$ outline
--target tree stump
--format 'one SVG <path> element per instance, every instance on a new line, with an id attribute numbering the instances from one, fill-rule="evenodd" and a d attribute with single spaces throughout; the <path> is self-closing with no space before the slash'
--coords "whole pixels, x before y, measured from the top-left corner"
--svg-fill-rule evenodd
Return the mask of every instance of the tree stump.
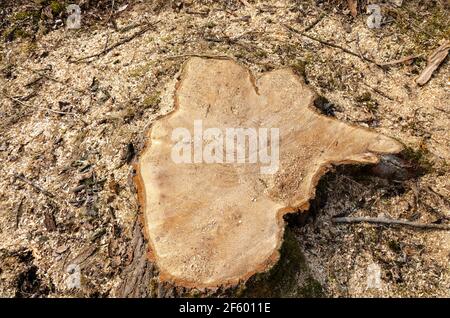
<path id="1" fill-rule="evenodd" d="M 333 165 L 378 163 L 379 154 L 398 153 L 403 148 L 397 141 L 363 128 L 350 125 L 317 113 L 312 107 L 316 94 L 290 69 L 280 69 L 265 73 L 255 78 L 250 71 L 233 60 L 195 57 L 188 60 L 181 70 L 173 96 L 174 110 L 155 123 L 149 132 L 147 145 L 140 155 L 138 163 L 136 181 L 144 217 L 145 235 L 149 242 L 151 258 L 157 263 L 162 281 L 170 281 L 179 286 L 201 288 L 236 285 L 259 272 L 265 272 L 277 262 L 284 231 L 283 215 L 307 210 L 320 177 Z"/>

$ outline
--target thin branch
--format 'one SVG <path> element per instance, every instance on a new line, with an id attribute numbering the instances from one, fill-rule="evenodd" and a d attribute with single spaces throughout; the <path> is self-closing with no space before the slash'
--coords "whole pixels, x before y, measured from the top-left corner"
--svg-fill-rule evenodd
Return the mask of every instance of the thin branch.
<path id="1" fill-rule="evenodd" d="M 395 98 L 391 96 L 386 93 L 375 87 L 371 86 L 364 82 L 362 82 L 363 85 L 371 89 L 375 92 L 382 96 L 383 97 L 389 100 L 393 101 L 397 100 Z"/>
<path id="2" fill-rule="evenodd" d="M 50 69 L 52 68 L 48 68 L 37 70 L 31 68 L 25 67 L 19 67 L 22 68 L 24 70 L 30 71 L 37 74 L 42 77 L 46 79 L 65 86 L 70 89 L 76 91 L 80 93 L 86 94 L 87 93 L 86 90 L 75 88 L 63 81 L 50 76 L 44 73 L 44 72 L 52 70 Z M 32 84 L 28 84 L 26 85 L 30 85 Z"/>
<path id="3" fill-rule="evenodd" d="M 381 63 L 379 64 L 382 66 L 390 66 L 407 62 L 422 56 L 421 54 L 416 54 L 418 55 L 411 55 L 395 60 L 387 62 Z"/>
<path id="4" fill-rule="evenodd" d="M 23 205 L 24 197 L 22 197 L 17 208 L 16 219 L 15 228 L 18 229 L 19 227 L 20 222 L 22 214 L 23 213 L 22 210 Z"/>
<path id="5" fill-rule="evenodd" d="M 78 114 L 70 112 L 67 112 L 59 111 L 44 107 L 36 106 L 36 108 L 54 113 L 62 115 L 72 115 L 83 122 L 83 123 L 88 124 L 82 120 Z M 2 96 L 3 95 L 13 101 L 18 103 L 23 106 L 28 108 L 32 108 L 32 106 L 31 106 L 26 103 L 25 103 L 19 99 L 16 98 L 8 95 L 6 93 L 2 92 Z"/>
<path id="6" fill-rule="evenodd" d="M 232 57 L 225 55 L 201 54 L 191 53 L 193 54 L 189 54 L 175 55 L 166 57 L 166 59 L 170 60 L 174 59 L 190 57 L 210 58 L 213 59 L 231 59 Z"/>
<path id="7" fill-rule="evenodd" d="M 281 24 L 291 32 L 295 34 L 303 36 L 327 46 L 338 49 L 346 53 L 368 62 L 369 62 L 383 69 L 382 65 L 381 65 L 373 59 L 369 58 L 357 53 L 350 50 L 337 44 L 331 43 L 313 36 L 306 34 L 305 31 L 301 31 L 294 28 L 286 24 Z"/>
<path id="8" fill-rule="evenodd" d="M 305 28 L 304 28 L 302 32 L 306 32 L 311 30 L 313 28 L 319 23 L 323 20 L 322 19 L 326 16 L 326 14 L 322 12 L 317 19 L 313 21 L 310 25 Z"/>
<path id="9" fill-rule="evenodd" d="M 140 36 L 152 29 L 159 21 L 159 20 L 154 23 L 150 24 L 149 24 L 143 27 L 138 31 L 132 35 L 121 40 L 111 45 L 106 47 L 101 51 L 95 54 L 89 55 L 75 60 L 69 59 L 70 64 L 71 63 L 90 63 L 90 59 L 97 58 L 108 53 L 114 49 L 122 45 L 127 43 Z"/>
<path id="10" fill-rule="evenodd" d="M 407 226 L 415 228 L 427 229 L 450 230 L 450 225 L 440 224 L 412 222 L 411 221 L 399 220 L 391 219 L 383 217 L 378 218 L 370 217 L 336 217 L 331 220 L 335 223 L 364 223 L 379 224 L 395 226 Z"/>
<path id="11" fill-rule="evenodd" d="M 32 181 L 28 179 L 22 174 L 14 174 L 15 178 L 19 179 L 28 184 L 38 191 L 39 192 L 53 199 L 55 197 L 53 194 L 46 190 L 41 187 Z"/>

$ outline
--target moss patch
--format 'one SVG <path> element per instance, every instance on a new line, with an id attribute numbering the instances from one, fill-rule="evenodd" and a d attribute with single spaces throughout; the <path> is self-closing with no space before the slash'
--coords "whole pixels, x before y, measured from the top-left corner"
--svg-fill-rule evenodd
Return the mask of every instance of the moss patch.
<path id="1" fill-rule="evenodd" d="M 368 111 L 372 112 L 372 113 L 376 111 L 378 107 L 378 102 L 371 97 L 373 96 L 369 93 L 371 92 L 365 92 L 355 97 L 355 101 L 363 106 L 367 108 Z"/>
<path id="2" fill-rule="evenodd" d="M 405 148 L 401 154 L 403 158 L 412 164 L 415 171 L 417 175 L 421 175 L 432 172 L 434 165 L 430 158 L 431 155 L 426 145 L 423 144 L 417 149 L 407 146 Z"/>
<path id="3" fill-rule="evenodd" d="M 278 262 L 269 272 L 258 274 L 251 278 L 247 283 L 243 291 L 241 296 L 246 297 L 324 297 L 322 287 L 318 281 L 313 278 L 309 270 L 304 256 L 301 251 L 294 233 L 288 226 L 285 231 L 283 243 L 280 252 L 280 258 Z"/>
<path id="4" fill-rule="evenodd" d="M 290 65 L 296 74 L 304 78 L 306 78 L 306 68 L 307 62 L 303 60 L 299 60 L 295 61 L 291 64 Z"/>
<path id="5" fill-rule="evenodd" d="M 13 21 L 21 21 L 25 20 L 30 17 L 34 17 L 33 16 L 32 12 L 22 11 L 20 11 L 15 14 L 14 15 L 12 18 Z"/>
<path id="6" fill-rule="evenodd" d="M 133 77 L 141 77 L 146 75 L 150 70 L 154 63 L 153 62 L 149 62 L 142 65 L 137 66 L 129 71 L 129 76 Z"/>
<path id="7" fill-rule="evenodd" d="M 23 38 L 27 38 L 31 36 L 27 31 L 19 27 L 13 27 L 6 29 L 2 34 L 2 40 L 8 42 L 10 42 L 16 39 Z"/>
<path id="8" fill-rule="evenodd" d="M 143 103 L 144 107 L 146 108 L 150 108 L 157 109 L 161 99 L 159 93 L 155 93 L 153 94 L 148 96 L 144 98 Z"/>
<path id="9" fill-rule="evenodd" d="M 52 9 L 52 14 L 57 15 L 58 15 L 63 12 L 65 8 L 65 4 L 63 2 L 57 1 L 51 1 L 50 5 L 51 11 Z"/>
<path id="10" fill-rule="evenodd" d="M 423 10 L 423 7 L 419 7 L 416 2 L 407 2 L 400 8 L 390 7 L 386 8 L 386 14 L 390 16 L 394 17 L 397 27 L 401 34 L 406 34 L 410 40 L 414 43 L 414 47 L 411 51 L 415 54 L 428 54 L 430 49 L 435 47 L 441 39 L 450 38 L 450 19 L 447 11 L 440 5 L 430 1 L 426 10 Z"/>

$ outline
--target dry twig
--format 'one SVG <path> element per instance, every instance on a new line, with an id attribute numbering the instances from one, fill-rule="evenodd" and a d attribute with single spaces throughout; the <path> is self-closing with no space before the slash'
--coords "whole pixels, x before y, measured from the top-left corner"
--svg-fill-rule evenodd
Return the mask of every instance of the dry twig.
<path id="1" fill-rule="evenodd" d="M 19 179 L 24 182 L 31 186 L 39 192 L 53 199 L 55 197 L 53 194 L 46 190 L 41 187 L 32 181 L 28 179 L 22 174 L 14 174 L 15 178 Z"/>
<path id="2" fill-rule="evenodd" d="M 36 108 L 47 111 L 57 114 L 62 115 L 72 115 L 76 118 L 83 122 L 86 126 L 87 124 L 78 114 L 71 112 L 66 112 L 54 110 L 46 107 L 35 106 Z M 32 108 L 32 106 L 25 103 L 19 99 L 16 98 L 8 95 L 6 93 L 2 92 L 2 96 L 3 95 L 8 98 L 14 102 L 18 103 L 23 106 L 28 108 Z"/>
<path id="3" fill-rule="evenodd" d="M 346 53 L 354 56 L 371 63 L 381 68 L 382 68 L 382 64 L 381 66 L 378 62 L 361 54 L 359 54 L 348 49 L 337 44 L 331 43 L 313 36 L 306 34 L 305 31 L 301 31 L 294 28 L 286 24 L 282 24 L 283 26 L 293 33 L 299 35 L 301 35 L 308 38 L 312 40 L 320 43 L 324 45 L 338 49 Z M 304 29 L 307 30 L 308 28 Z"/>
<path id="4" fill-rule="evenodd" d="M 380 89 L 367 84 L 368 83 L 362 82 L 363 85 L 371 89 L 378 94 L 383 97 L 389 100 L 394 101 L 397 99 L 395 98 L 380 90 Z"/>
<path id="5" fill-rule="evenodd" d="M 150 24 L 148 24 L 132 35 L 121 40 L 111 45 L 107 46 L 101 51 L 97 53 L 80 58 L 73 60 L 74 59 L 69 59 L 70 64 L 71 63 L 87 63 L 91 62 L 91 59 L 96 58 L 97 58 L 108 53 L 114 49 L 133 40 L 134 39 L 144 34 L 153 28 L 159 21 L 159 20 L 154 23 Z"/>
<path id="6" fill-rule="evenodd" d="M 390 66 L 403 63 L 408 62 L 412 60 L 421 56 L 420 54 L 418 55 L 411 55 L 395 60 L 383 63 L 380 63 L 381 66 Z"/>
<path id="7" fill-rule="evenodd" d="M 414 222 L 402 220 L 396 220 L 383 217 L 378 218 L 370 217 L 337 217 L 332 219 L 333 222 L 338 223 L 364 223 L 379 224 L 395 226 L 407 226 L 415 228 L 427 229 L 450 230 L 450 226 L 443 224 L 433 224 Z"/>
<path id="8" fill-rule="evenodd" d="M 215 59 L 231 59 L 232 57 L 226 55 L 222 55 L 204 54 L 199 54 L 194 53 L 190 54 L 186 54 L 169 56 L 165 59 L 169 59 L 169 60 L 181 58 L 192 57 L 208 58 Z"/>

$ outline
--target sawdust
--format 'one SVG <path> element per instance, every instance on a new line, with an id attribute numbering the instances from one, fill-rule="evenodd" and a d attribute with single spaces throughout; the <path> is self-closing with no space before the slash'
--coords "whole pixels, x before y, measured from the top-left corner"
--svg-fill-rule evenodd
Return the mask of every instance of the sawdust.
<path id="1" fill-rule="evenodd" d="M 256 73 L 291 65 L 302 65 L 308 84 L 335 106 L 335 115 L 340 120 L 371 128 L 380 133 L 395 137 L 411 149 L 405 158 L 427 167 L 426 172 L 406 181 L 382 179 L 366 170 L 339 170 L 325 177 L 319 188 L 316 208 L 312 207 L 306 220 L 289 222 L 311 274 L 321 286 L 326 296 L 449 296 L 450 284 L 449 261 L 450 233 L 362 225 L 334 225 L 331 220 L 332 215 L 376 216 L 381 213 L 394 218 L 405 218 L 428 222 L 448 222 L 449 214 L 450 175 L 448 164 L 450 158 L 449 119 L 449 64 L 446 60 L 424 87 L 415 87 L 414 80 L 424 66 L 424 60 L 417 59 L 411 64 L 392 65 L 385 71 L 356 57 L 288 32 L 280 23 L 285 23 L 301 29 L 325 12 L 323 19 L 311 30 L 310 34 L 366 54 L 377 61 L 388 62 L 417 51 L 430 52 L 437 47 L 443 33 L 435 32 L 431 38 L 416 40 L 433 16 L 426 12 L 446 11 L 437 1 L 412 1 L 397 10 L 404 15 L 418 7 L 425 17 L 406 32 L 402 32 L 399 15 L 378 31 L 366 29 L 364 14 L 354 19 L 337 7 L 297 1 L 273 1 L 271 5 L 252 1 L 247 8 L 239 0 L 220 3 L 204 1 L 173 1 L 161 6 L 156 3 L 131 5 L 117 17 L 116 22 L 121 32 L 108 25 L 94 23 L 79 30 L 67 31 L 61 28 L 33 37 L 21 37 L 1 44 L 0 75 L 0 170 L 3 176 L 0 180 L 0 295 L 5 296 L 84 296 L 93 297 L 126 295 L 159 297 L 198 293 L 164 285 L 157 281 L 158 271 L 138 253 L 145 254 L 144 241 L 136 238 L 138 203 L 132 177 L 134 173 L 131 163 L 144 144 L 144 131 L 167 110 L 159 107 L 159 97 L 188 54 L 231 55 Z M 157 23 L 148 32 L 87 63 L 69 63 L 69 57 L 78 58 L 101 52 L 107 44 L 115 43 L 139 30 L 132 26 L 138 23 Z M 81 283 L 80 288 L 69 288 L 67 267 L 74 262 L 80 267 Z M 380 268 L 381 285 L 368 286 L 367 273 L 374 275 L 376 266 Z M 54 196 L 50 197 L 14 176 L 20 174 Z M 221 289 L 213 291 L 200 291 L 201 296 L 221 293 Z M 303 280 L 301 272 L 295 272 L 300 285 Z"/>

